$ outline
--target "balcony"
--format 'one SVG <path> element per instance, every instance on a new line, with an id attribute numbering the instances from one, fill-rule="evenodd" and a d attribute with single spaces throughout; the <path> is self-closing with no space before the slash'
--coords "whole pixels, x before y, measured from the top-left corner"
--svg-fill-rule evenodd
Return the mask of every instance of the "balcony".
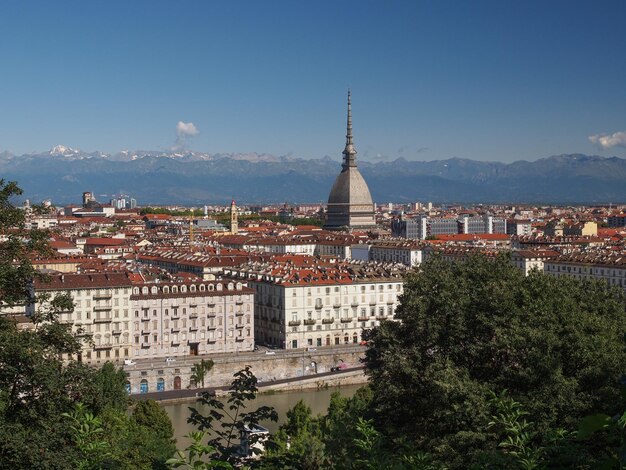
<path id="1" fill-rule="evenodd" d="M 207 328 L 208 331 L 212 330 L 216 330 L 216 325 L 209 325 Z"/>
<path id="2" fill-rule="evenodd" d="M 236 324 L 235 327 L 237 329 L 243 329 L 244 327 L 244 325 L 242 324 Z"/>
<path id="3" fill-rule="evenodd" d="M 307 325 L 313 325 L 317 322 L 316 321 L 315 319 L 306 319 L 305 321 L 304 319 L 304 324 Z"/>
<path id="4" fill-rule="evenodd" d="M 236 342 L 243 342 L 245 338 L 241 336 L 242 337 L 238 336 L 235 339 Z"/>
<path id="5" fill-rule="evenodd" d="M 106 299 L 110 299 L 112 296 L 112 292 L 108 290 L 104 290 L 106 291 L 101 291 L 97 292 L 93 295 L 93 299 L 95 300 Z"/>
<path id="6" fill-rule="evenodd" d="M 112 343 L 102 343 L 94 346 L 94 350 L 101 350 L 112 349 L 113 345 Z"/>
<path id="7" fill-rule="evenodd" d="M 170 331 L 172 333 L 176 333 L 180 332 L 180 327 L 172 327 Z"/>
<path id="8" fill-rule="evenodd" d="M 207 315 L 208 318 L 214 318 L 216 317 L 216 313 L 214 312 L 209 312 Z"/>
<path id="9" fill-rule="evenodd" d="M 314 308 L 318 310 L 321 310 L 323 307 L 323 305 L 321 304 L 316 304 Z"/>
<path id="10" fill-rule="evenodd" d="M 173 339 L 171 342 L 171 346 L 176 346 L 180 345 L 180 340 L 177 339 Z"/>
<path id="11" fill-rule="evenodd" d="M 322 319 L 322 323 L 325 324 L 330 324 L 334 323 L 334 318 L 324 318 L 326 319 Z"/>
<path id="12" fill-rule="evenodd" d="M 340 304 L 342 303 L 333 303 L 333 308 L 338 309 L 339 307 L 340 309 L 342 305 Z"/>
<path id="13" fill-rule="evenodd" d="M 374 300 L 373 300 L 369 302 L 369 305 L 372 306 L 376 306 L 377 304 L 378 303 Z"/>
<path id="14" fill-rule="evenodd" d="M 144 317 L 140 319 L 142 320 L 140 321 L 145 322 L 147 322 L 151 319 L 148 317 Z"/>
<path id="15" fill-rule="evenodd" d="M 301 325 L 301 321 L 299 320 L 291 320 L 293 321 L 289 321 L 288 325 L 291 326 L 297 326 Z"/>
<path id="16" fill-rule="evenodd" d="M 369 319 L 369 317 L 367 316 L 360 316 L 359 318 L 358 316 L 358 321 L 362 322 L 363 321 L 368 321 Z"/>
<path id="17" fill-rule="evenodd" d="M 112 309 L 112 306 L 110 305 L 97 305 L 93 307 L 93 311 L 108 311 Z"/>
<path id="18" fill-rule="evenodd" d="M 141 333 L 143 335 L 148 335 L 150 334 L 150 330 L 142 330 Z"/>
<path id="19" fill-rule="evenodd" d="M 113 331 L 112 329 L 112 334 L 115 335 L 121 335 L 122 331 L 121 329 L 114 329 Z"/>
<path id="20" fill-rule="evenodd" d="M 149 349 L 151 346 L 151 344 L 149 343 L 142 343 L 141 345 L 141 349 Z"/>
<path id="21" fill-rule="evenodd" d="M 360 305 L 359 304 L 358 302 L 351 302 L 351 307 L 356 308 Z"/>
<path id="22" fill-rule="evenodd" d="M 243 316 L 244 314 L 244 312 L 242 311 L 238 311 L 234 313 L 236 314 L 235 315 L 239 317 L 239 316 Z"/>
<path id="23" fill-rule="evenodd" d="M 189 318 L 191 319 L 195 319 L 198 318 L 198 314 L 197 312 L 193 312 L 189 314 Z"/>
<path id="24" fill-rule="evenodd" d="M 217 340 L 216 338 L 210 338 L 207 340 L 207 344 L 215 344 Z"/>
<path id="25" fill-rule="evenodd" d="M 378 315 L 380 316 L 376 316 L 376 319 L 380 321 L 380 320 L 384 320 L 388 318 L 384 315 Z"/>
<path id="26" fill-rule="evenodd" d="M 110 316 L 101 316 L 93 319 L 93 322 L 96 323 L 107 323 L 112 322 L 112 317 Z"/>
<path id="27" fill-rule="evenodd" d="M 190 326 L 189 329 L 190 332 L 194 332 L 198 330 L 198 327 L 196 326 Z"/>
<path id="28" fill-rule="evenodd" d="M 205 305 L 210 308 L 214 308 L 216 304 L 215 301 L 210 301 Z"/>
<path id="29" fill-rule="evenodd" d="M 393 305 L 394 303 L 394 301 L 392 300 L 387 300 L 387 305 Z"/>
<path id="30" fill-rule="evenodd" d="M 340 322 L 344 323 L 348 323 L 353 321 L 353 317 L 345 317 L 347 318 L 342 318 L 341 317 Z"/>
<path id="31" fill-rule="evenodd" d="M 243 303 L 243 300 L 236 300 L 235 304 L 238 305 L 243 305 L 244 301 Z"/>

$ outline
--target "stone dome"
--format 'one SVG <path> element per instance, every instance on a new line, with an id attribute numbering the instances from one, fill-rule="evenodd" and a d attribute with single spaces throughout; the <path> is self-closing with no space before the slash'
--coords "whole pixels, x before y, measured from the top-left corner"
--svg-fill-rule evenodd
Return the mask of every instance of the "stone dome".
<path id="1" fill-rule="evenodd" d="M 330 192 L 328 200 L 329 208 L 335 204 L 362 205 L 373 206 L 372 198 L 368 186 L 357 167 L 349 167 L 341 171 L 337 176 Z"/>

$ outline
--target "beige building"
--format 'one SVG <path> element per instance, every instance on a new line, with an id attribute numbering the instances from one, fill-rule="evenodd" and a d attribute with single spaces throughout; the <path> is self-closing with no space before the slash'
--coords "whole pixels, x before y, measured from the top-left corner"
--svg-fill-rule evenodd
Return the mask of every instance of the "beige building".
<path id="1" fill-rule="evenodd" d="M 534 269 L 540 272 L 544 272 L 544 265 L 547 260 L 553 259 L 559 256 L 559 253 L 553 250 L 543 250 L 517 250 L 512 252 L 511 257 L 513 263 L 527 275 Z"/>
<path id="2" fill-rule="evenodd" d="M 406 269 L 400 265 L 379 265 L 374 263 L 353 265 L 317 266 L 294 266 L 287 263 L 268 263 L 264 265 L 248 265 L 230 270 L 230 275 L 247 280 L 255 292 L 255 334 L 258 343 L 272 345 L 288 349 L 328 346 L 361 342 L 363 329 L 377 326 L 382 319 L 393 319 L 399 296 L 403 290 L 402 274 Z"/>
<path id="3" fill-rule="evenodd" d="M 590 250 L 586 252 L 571 253 L 562 255 L 554 259 L 546 260 L 544 264 L 544 273 L 556 276 L 568 276 L 580 279 L 586 278 L 603 280 L 609 284 L 614 286 L 618 286 L 626 289 L 626 257 L 623 252 L 605 252 L 601 250 Z"/>
<path id="4" fill-rule="evenodd" d="M 134 285 L 130 299 L 132 311 L 132 351 L 134 359 L 191 356 L 228 352 L 249 351 L 254 348 L 254 291 L 241 281 L 219 280 L 213 281 L 174 283 L 145 283 Z"/>
<path id="5" fill-rule="evenodd" d="M 128 273 L 96 273 L 92 274 L 62 274 L 50 276 L 47 282 L 35 281 L 35 293 L 49 293 L 51 299 L 58 294 L 69 294 L 74 302 L 74 311 L 60 313 L 59 321 L 72 325 L 72 330 L 79 336 L 91 335 L 93 343 L 85 342 L 79 360 L 91 364 L 102 364 L 107 361 L 121 362 L 132 357 L 131 344 L 130 300 L 131 282 Z M 47 307 L 48 301 L 42 305 L 36 304 L 35 308 Z"/>

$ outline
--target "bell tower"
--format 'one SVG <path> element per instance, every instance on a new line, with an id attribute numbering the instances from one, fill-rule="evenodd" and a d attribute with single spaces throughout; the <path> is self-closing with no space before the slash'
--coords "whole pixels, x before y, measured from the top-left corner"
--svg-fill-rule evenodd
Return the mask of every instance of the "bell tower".
<path id="1" fill-rule="evenodd" d="M 233 234 L 237 234 L 238 232 L 238 215 L 237 208 L 234 198 L 231 202 L 230 213 L 230 233 Z"/>

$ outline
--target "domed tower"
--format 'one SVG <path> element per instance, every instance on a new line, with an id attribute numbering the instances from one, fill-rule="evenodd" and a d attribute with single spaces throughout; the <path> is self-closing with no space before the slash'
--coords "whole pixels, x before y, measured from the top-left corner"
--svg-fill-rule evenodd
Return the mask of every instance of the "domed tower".
<path id="1" fill-rule="evenodd" d="M 343 151 L 344 159 L 342 166 L 342 170 L 335 180 L 328 199 L 325 229 L 331 230 L 350 229 L 367 229 L 375 226 L 374 207 L 368 186 L 357 167 L 356 160 L 357 152 L 353 144 L 351 106 L 351 98 L 350 91 L 348 91 L 348 106 L 346 145 Z"/>

